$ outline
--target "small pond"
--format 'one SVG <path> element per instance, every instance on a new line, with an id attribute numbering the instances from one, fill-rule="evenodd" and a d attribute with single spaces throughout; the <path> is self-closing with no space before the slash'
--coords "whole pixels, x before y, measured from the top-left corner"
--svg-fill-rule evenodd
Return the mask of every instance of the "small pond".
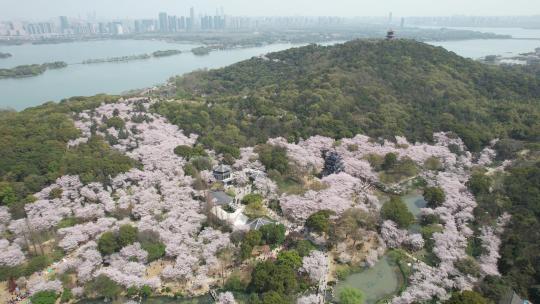
<path id="1" fill-rule="evenodd" d="M 141 302 L 147 304 L 170 304 L 174 303 L 191 304 L 206 304 L 215 303 L 208 294 L 207 296 L 203 296 L 191 298 L 184 298 L 176 299 L 168 297 L 151 297 Z M 92 300 L 82 300 L 76 303 L 79 304 L 92 304 L 113 303 L 110 301 L 106 302 L 102 299 L 94 299 Z"/>
<path id="2" fill-rule="evenodd" d="M 209 294 L 204 295 L 188 298 L 189 297 L 176 299 L 171 297 L 159 296 L 151 297 L 142 301 L 141 304 L 205 304 L 214 304 L 215 302 Z M 113 303 L 110 301 L 106 302 L 102 299 L 89 299 L 87 300 L 82 300 L 76 303 L 79 304 L 94 304 Z M 245 303 L 248 298 L 248 294 L 238 292 L 234 292 L 234 296 L 238 303 Z"/>
<path id="3" fill-rule="evenodd" d="M 410 212 L 416 217 L 418 217 L 420 213 L 421 209 L 426 207 L 427 203 L 424 199 L 420 192 L 412 192 L 402 197 L 403 202 L 406 204 Z"/>
<path id="4" fill-rule="evenodd" d="M 420 191 L 415 191 L 401 197 L 403 201 L 407 206 L 408 210 L 414 215 L 417 220 L 420 214 L 421 209 L 426 207 L 427 203 L 424 199 Z M 421 233 L 421 227 L 418 223 L 414 223 L 409 227 L 408 231 L 415 233 Z"/>
<path id="5" fill-rule="evenodd" d="M 397 265 L 393 264 L 387 256 L 383 256 L 372 268 L 366 269 L 361 272 L 351 274 L 344 281 L 339 281 L 336 287 L 336 296 L 338 296 L 342 288 L 347 287 L 357 288 L 363 292 L 366 304 L 374 304 L 379 300 L 395 293 L 400 288 L 401 274 Z"/>
<path id="6" fill-rule="evenodd" d="M 419 191 L 415 191 L 408 194 L 401 197 L 401 198 L 409 210 L 414 216 L 418 220 L 420 213 L 420 209 L 425 208 L 427 204 L 422 195 Z M 409 227 L 409 231 L 415 233 L 419 233 L 423 230 L 419 223 L 414 223 Z"/>

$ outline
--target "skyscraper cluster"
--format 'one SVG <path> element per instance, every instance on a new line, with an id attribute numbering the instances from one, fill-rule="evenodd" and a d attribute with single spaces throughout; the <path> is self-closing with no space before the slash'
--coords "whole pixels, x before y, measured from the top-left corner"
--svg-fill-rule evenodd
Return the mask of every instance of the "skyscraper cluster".
<path id="1" fill-rule="evenodd" d="M 165 11 L 158 14 L 159 31 L 163 33 L 171 33 L 185 31 L 208 30 L 221 30 L 226 28 L 226 19 L 222 9 L 222 11 L 213 16 L 205 15 L 197 18 L 195 14 L 195 10 L 192 6 L 190 10 L 189 16 L 182 16 L 168 15 Z"/>
<path id="2" fill-rule="evenodd" d="M 61 16 L 52 21 L 35 23 L 14 21 L 0 22 L 0 37 L 9 39 L 15 37 L 30 39 L 38 39 L 44 37 L 62 37 L 104 35 L 119 35 L 153 33 L 160 33 L 169 34 L 185 32 L 236 31 L 267 29 L 307 28 L 318 27 L 327 28 L 345 24 L 345 18 L 324 16 L 314 17 L 293 16 L 283 17 L 244 17 L 226 16 L 223 8 L 216 10 L 215 14 L 196 14 L 195 8 L 191 7 L 185 16 L 172 15 L 166 12 L 160 12 L 155 19 L 118 20 L 106 21 L 97 18 L 95 13 L 88 14 L 88 18 L 84 20 Z"/>

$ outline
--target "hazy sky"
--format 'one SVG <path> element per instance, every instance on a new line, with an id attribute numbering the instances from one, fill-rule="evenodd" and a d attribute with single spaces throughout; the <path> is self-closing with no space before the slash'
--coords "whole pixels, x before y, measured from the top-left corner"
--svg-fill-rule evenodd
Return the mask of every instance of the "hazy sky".
<path id="1" fill-rule="evenodd" d="M 107 18 L 126 18 L 154 17 L 160 10 L 179 15 L 187 15 L 190 6 L 195 6 L 197 13 L 214 13 L 217 8 L 223 6 L 227 14 L 236 15 L 254 15 L 258 16 L 281 15 L 322 15 L 345 16 L 378 16 L 387 15 L 391 10 L 395 16 L 416 16 L 431 15 L 443 16 L 454 15 L 525 15 L 540 14 L 540 0 L 390 0 L 0 0 L 0 19 L 39 19 L 62 15 L 86 17 L 87 13 L 95 11 L 98 17 Z"/>

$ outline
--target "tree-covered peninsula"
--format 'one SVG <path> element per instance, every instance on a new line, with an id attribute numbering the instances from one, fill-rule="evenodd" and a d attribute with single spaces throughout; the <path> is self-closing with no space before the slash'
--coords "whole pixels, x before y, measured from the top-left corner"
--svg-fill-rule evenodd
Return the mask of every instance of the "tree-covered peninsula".
<path id="1" fill-rule="evenodd" d="M 157 58 L 161 57 L 165 57 L 177 55 L 182 53 L 182 51 L 180 50 L 176 50 L 172 49 L 174 50 L 162 50 L 156 51 L 152 53 L 152 56 Z"/>
<path id="2" fill-rule="evenodd" d="M 50 69 L 61 69 L 67 67 L 67 63 L 58 61 L 59 62 L 54 62 L 41 64 L 23 65 L 19 66 L 9 69 L 0 69 L 0 79 L 9 78 L 17 78 L 32 77 L 40 75 L 44 73 Z"/>
<path id="3" fill-rule="evenodd" d="M 6 53 L 0 52 L 0 59 L 3 59 L 12 57 L 12 54 L 8 53 Z"/>
<path id="4" fill-rule="evenodd" d="M 107 63 L 122 62 L 126 62 L 140 60 L 146 60 L 152 58 L 152 57 L 157 58 L 172 56 L 177 55 L 183 53 L 179 50 L 159 50 L 149 54 L 144 54 L 134 55 L 115 57 L 104 58 L 92 59 L 83 60 L 82 64 L 90 64 Z"/>

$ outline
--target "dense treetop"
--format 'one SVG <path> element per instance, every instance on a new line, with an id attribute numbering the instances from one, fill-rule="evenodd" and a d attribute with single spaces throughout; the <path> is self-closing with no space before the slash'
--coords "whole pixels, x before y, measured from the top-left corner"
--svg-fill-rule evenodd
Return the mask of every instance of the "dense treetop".
<path id="1" fill-rule="evenodd" d="M 5 195 L 0 194 L 0 205 L 7 205 L 21 201 L 28 195 L 37 192 L 42 188 L 64 174 L 78 174 L 86 182 L 99 181 L 103 182 L 107 179 L 128 170 L 135 164 L 133 160 L 115 151 L 100 137 L 94 137 L 87 143 L 71 149 L 67 148 L 68 141 L 77 138 L 80 132 L 73 123 L 68 114 L 97 106 L 103 102 L 112 102 L 116 97 L 99 95 L 91 98 L 75 98 L 58 104 L 48 103 L 38 107 L 28 109 L 21 112 L 0 111 L 0 193 L 12 193 L 12 198 L 3 199 Z"/>

